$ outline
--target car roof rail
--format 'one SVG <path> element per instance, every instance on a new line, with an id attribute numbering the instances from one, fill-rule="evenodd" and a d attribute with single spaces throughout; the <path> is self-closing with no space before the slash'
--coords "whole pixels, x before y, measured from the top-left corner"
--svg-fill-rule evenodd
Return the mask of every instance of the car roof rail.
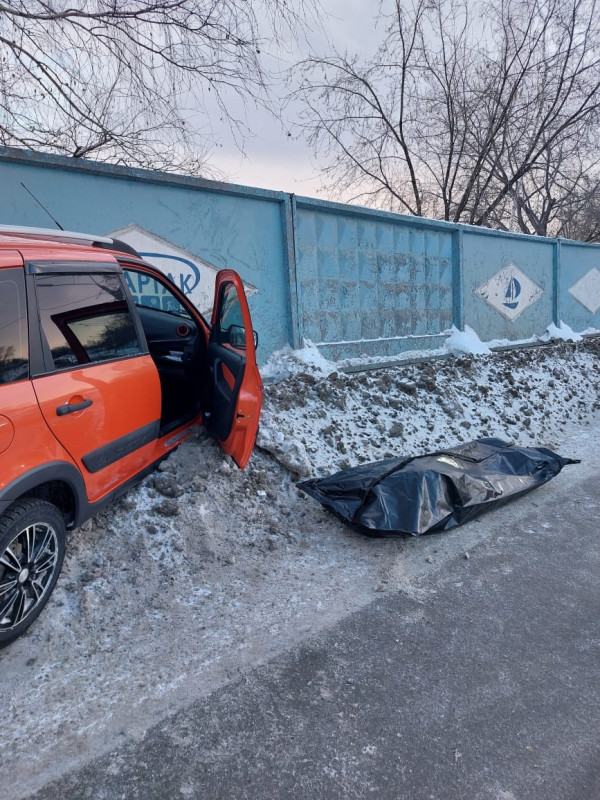
<path id="1" fill-rule="evenodd" d="M 101 239 L 94 239 L 93 246 L 105 249 L 113 250 L 133 255 L 139 258 L 139 254 L 130 244 L 118 239 L 110 239 L 106 240 L 106 236 Z"/>
<path id="2" fill-rule="evenodd" d="M 4 225 L 0 224 L 0 234 L 32 236 L 38 238 L 45 238 L 62 242 L 89 243 L 94 246 L 104 249 L 111 249 L 137 256 L 139 255 L 135 249 L 123 241 L 104 236 L 70 231 L 24 226 Z"/>
<path id="3" fill-rule="evenodd" d="M 63 240 L 85 241 L 90 242 L 99 241 L 107 243 L 112 243 L 112 239 L 106 237 L 83 233 L 53 229 L 24 226 L 7 225 L 0 225 L 0 234 L 15 235 L 22 235 L 40 237 L 45 237 L 50 239 Z"/>

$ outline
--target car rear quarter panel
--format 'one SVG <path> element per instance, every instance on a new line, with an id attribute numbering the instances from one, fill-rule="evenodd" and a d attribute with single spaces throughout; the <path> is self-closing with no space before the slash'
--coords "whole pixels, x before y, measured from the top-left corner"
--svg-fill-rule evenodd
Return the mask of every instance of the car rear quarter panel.
<path id="1" fill-rule="evenodd" d="M 73 463 L 71 459 L 47 427 L 40 411 L 32 385 L 28 380 L 2 385 L 2 404 L 0 409 L 3 423 L 0 433 L 0 490 L 11 483 L 30 470 L 49 462 L 66 461 Z"/>
<path id="2" fill-rule="evenodd" d="M 23 266 L 23 260 L 21 254 L 15 250 L 0 250 L 0 268 L 7 268 Z"/>

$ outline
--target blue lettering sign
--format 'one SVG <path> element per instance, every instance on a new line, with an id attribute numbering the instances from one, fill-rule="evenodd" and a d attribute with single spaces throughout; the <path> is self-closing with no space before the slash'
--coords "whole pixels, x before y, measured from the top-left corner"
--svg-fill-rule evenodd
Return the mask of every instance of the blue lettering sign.
<path id="1" fill-rule="evenodd" d="M 199 274 L 197 278 L 192 274 L 180 274 L 180 289 L 184 294 L 189 295 L 197 285 L 199 281 Z M 194 280 L 194 283 L 190 285 L 190 281 Z"/>
<path id="2" fill-rule="evenodd" d="M 135 289 L 131 274 L 129 271 L 124 271 L 124 276 L 127 283 L 129 289 L 132 294 L 136 294 L 136 289 Z"/>
<path id="3" fill-rule="evenodd" d="M 150 283 L 152 279 L 149 276 L 142 273 L 137 273 L 138 282 L 137 293 L 144 294 L 144 287 Z"/>
<path id="4" fill-rule="evenodd" d="M 168 274 L 169 279 L 180 288 L 180 290 L 188 297 L 197 288 L 201 280 L 201 273 L 197 266 L 189 260 L 181 257 L 159 253 L 144 252 L 139 254 L 145 258 L 166 259 L 177 262 L 177 269 L 175 275 L 170 272 Z"/>

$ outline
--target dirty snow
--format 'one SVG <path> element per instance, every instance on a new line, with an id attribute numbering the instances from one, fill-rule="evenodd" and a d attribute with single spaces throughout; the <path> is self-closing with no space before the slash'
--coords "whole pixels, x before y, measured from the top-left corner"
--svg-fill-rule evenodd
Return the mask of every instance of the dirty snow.
<path id="1" fill-rule="evenodd" d="M 360 463 L 399 455 L 412 456 L 480 436 L 494 436 L 516 440 L 523 444 L 544 444 L 560 435 L 568 421 L 583 422 L 591 411 L 596 409 L 599 383 L 597 364 L 600 339 L 589 339 L 579 345 L 565 342 L 479 356 L 463 355 L 438 361 L 404 365 L 396 368 L 348 375 L 337 371 L 321 374 L 310 371 L 299 371 L 282 383 L 269 387 L 263 412 L 258 444 L 299 476 L 320 475 Z M 467 332 L 464 339 L 476 347 L 479 340 Z"/>
<path id="2" fill-rule="evenodd" d="M 380 592 L 399 590 L 418 596 L 420 578 L 460 554 L 471 551 L 486 536 L 487 527 L 473 523 L 451 534 L 422 538 L 369 539 L 344 526 L 296 488 L 297 479 L 384 457 L 419 454 L 482 436 L 497 436 L 524 444 L 547 445 L 570 457 L 581 457 L 578 448 L 565 450 L 567 433 L 580 432 L 572 442 L 589 452 L 596 452 L 585 433 L 598 411 L 600 339 L 568 340 L 563 325 L 548 334 L 554 341 L 531 348 L 473 355 L 476 334 L 466 333 L 468 352 L 439 359 L 349 375 L 316 354 L 314 348 L 280 353 L 264 370 L 268 380 L 257 448 L 246 471 L 240 472 L 201 431 L 185 443 L 136 489 L 70 536 L 63 573 L 47 609 L 27 635 L 2 652 L 4 720 L 1 738 L 3 798 L 22 798 L 59 774 L 137 734 L 186 703 L 199 698 L 371 601 Z"/>

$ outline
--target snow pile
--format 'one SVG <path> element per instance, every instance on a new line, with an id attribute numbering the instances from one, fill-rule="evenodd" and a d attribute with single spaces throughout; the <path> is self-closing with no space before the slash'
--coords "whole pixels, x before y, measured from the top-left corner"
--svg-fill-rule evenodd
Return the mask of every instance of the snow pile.
<path id="1" fill-rule="evenodd" d="M 548 326 L 546 333 L 541 339 L 544 341 L 553 340 L 573 341 L 576 342 L 583 340 L 583 335 L 576 333 L 565 323 L 561 321 L 558 327 L 553 323 Z"/>
<path id="2" fill-rule="evenodd" d="M 302 369 L 307 369 L 313 373 L 327 375 L 336 370 L 336 365 L 324 358 L 316 346 L 309 340 L 304 340 L 303 349 L 295 350 L 288 346 L 278 351 L 272 355 L 266 365 L 261 368 L 261 375 L 265 384 L 276 383 L 286 379 Z"/>
<path id="3" fill-rule="evenodd" d="M 479 337 L 473 329 L 469 326 L 465 324 L 465 329 L 461 332 L 454 325 L 450 330 L 449 335 L 445 342 L 445 346 L 450 352 L 478 355 L 491 353 L 490 347 L 481 341 Z"/>
<path id="4" fill-rule="evenodd" d="M 416 541 L 366 539 L 343 525 L 295 487 L 298 476 L 325 474 L 346 466 L 397 455 L 418 455 L 485 435 L 558 449 L 569 421 L 586 425 L 598 407 L 600 339 L 553 342 L 522 350 L 472 355 L 477 339 L 468 331 L 453 340 L 471 351 L 460 356 L 347 375 L 308 345 L 303 353 L 281 352 L 269 367 L 278 384 L 266 386 L 258 445 L 246 470 L 242 473 L 202 431 L 186 442 L 137 488 L 70 536 L 63 573 L 46 610 L 25 636 L 3 651 L 3 689 L 12 706 L 0 740 L 7 800 L 48 780 L 48 763 L 65 770 L 84 753 L 103 751 L 123 731 L 135 734 L 185 702 L 237 677 L 245 669 L 293 645 L 373 599 L 374 593 L 394 589 L 417 593 L 419 575 L 481 541 L 484 526 L 465 526 L 458 537 L 430 537 Z"/>
<path id="5" fill-rule="evenodd" d="M 523 444 L 549 444 L 564 428 L 568 421 L 583 421 L 596 406 L 600 385 L 597 367 L 600 340 L 590 339 L 576 343 L 567 342 L 477 356 L 470 355 L 351 375 L 335 372 L 325 375 L 304 371 L 297 372 L 283 383 L 268 387 L 258 444 L 299 476 L 320 475 L 360 463 L 395 456 L 413 456 L 482 436 L 492 436 L 516 440 Z M 475 347 L 475 337 L 467 332 L 464 341 Z"/>

